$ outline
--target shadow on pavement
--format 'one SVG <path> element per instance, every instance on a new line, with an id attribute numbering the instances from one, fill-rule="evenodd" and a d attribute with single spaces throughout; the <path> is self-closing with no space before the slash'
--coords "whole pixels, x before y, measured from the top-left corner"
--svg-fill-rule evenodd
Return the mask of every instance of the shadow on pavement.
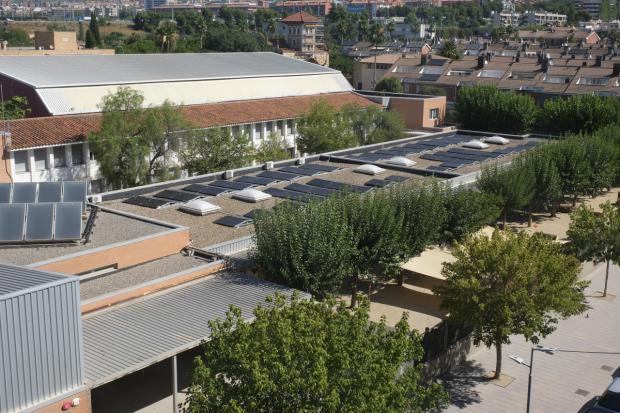
<path id="1" fill-rule="evenodd" d="M 595 396 L 583 405 L 578 411 L 578 413 L 586 413 L 595 403 L 597 399 L 597 396 Z"/>
<path id="2" fill-rule="evenodd" d="M 482 401 L 478 392 L 474 388 L 480 383 L 487 382 L 490 380 L 485 376 L 486 372 L 479 363 L 467 359 L 463 364 L 456 368 L 451 372 L 441 377 L 444 388 L 449 394 L 451 399 L 451 403 L 459 408 L 463 408 L 470 404 L 479 403 Z"/>

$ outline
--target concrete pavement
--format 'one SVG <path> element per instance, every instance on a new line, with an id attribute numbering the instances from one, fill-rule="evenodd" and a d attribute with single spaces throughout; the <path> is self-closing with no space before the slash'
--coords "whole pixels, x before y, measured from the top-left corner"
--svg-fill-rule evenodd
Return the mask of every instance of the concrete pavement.
<path id="1" fill-rule="evenodd" d="M 532 402 L 531 412 L 548 413 L 558 412 L 565 413 L 582 411 L 594 396 L 600 395 L 610 383 L 613 374 L 620 375 L 620 355 L 569 353 L 557 352 L 551 355 L 535 351 L 533 367 Z M 443 411 L 449 413 L 461 412 L 478 413 L 526 412 L 528 368 L 511 360 L 510 355 L 520 356 L 529 362 L 531 344 L 518 337 L 514 337 L 511 344 L 503 347 L 503 373 L 515 379 L 505 389 L 484 379 L 484 375 L 495 369 L 495 350 L 482 347 L 473 352 L 466 363 L 445 379 L 445 385 L 451 395 L 452 405 Z M 603 291 L 605 265 L 600 265 L 583 278 L 593 281 L 586 292 L 591 309 L 582 315 L 561 321 L 556 331 L 541 341 L 541 345 L 560 349 L 611 352 L 620 352 L 620 268 L 613 265 L 609 279 L 609 292 L 619 296 L 611 300 L 593 297 L 596 291 Z"/>

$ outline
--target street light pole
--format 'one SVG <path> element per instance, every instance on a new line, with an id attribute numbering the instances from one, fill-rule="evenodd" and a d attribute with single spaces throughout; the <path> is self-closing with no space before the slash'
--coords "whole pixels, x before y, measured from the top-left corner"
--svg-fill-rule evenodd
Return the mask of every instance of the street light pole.
<path id="1" fill-rule="evenodd" d="M 523 358 L 514 355 L 510 355 L 509 358 L 520 364 L 527 366 L 529 369 L 528 381 L 527 400 L 527 404 L 526 413 L 530 413 L 531 399 L 532 377 L 534 351 L 540 351 L 551 354 L 558 349 L 551 347 L 534 346 L 536 347 L 531 347 L 530 361 L 528 365 Z"/>

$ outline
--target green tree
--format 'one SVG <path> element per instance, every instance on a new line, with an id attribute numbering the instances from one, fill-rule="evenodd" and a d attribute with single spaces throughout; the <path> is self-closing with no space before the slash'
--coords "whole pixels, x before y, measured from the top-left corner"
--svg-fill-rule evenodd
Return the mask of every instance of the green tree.
<path id="1" fill-rule="evenodd" d="M 460 88 L 458 94 L 455 106 L 457 113 L 457 119 L 463 129 L 511 133 L 525 133 L 531 131 L 537 121 L 539 110 L 533 99 L 529 96 L 499 90 L 495 86 L 481 85 L 480 86 Z"/>
<path id="2" fill-rule="evenodd" d="M 612 13 L 610 4 L 609 0 L 603 0 L 601 1 L 600 10 L 600 19 L 606 22 L 610 21 L 612 18 Z"/>
<path id="3" fill-rule="evenodd" d="M 571 222 L 567 234 L 570 241 L 570 248 L 581 261 L 592 261 L 596 264 L 606 262 L 606 275 L 603 296 L 607 296 L 607 291 L 610 263 L 620 264 L 620 210 L 608 201 L 601 205 L 602 212 L 598 215 L 592 208 L 582 205 L 571 214 Z"/>
<path id="4" fill-rule="evenodd" d="M 494 223 L 502 212 L 500 206 L 501 200 L 495 195 L 477 191 L 464 189 L 457 189 L 448 191 L 446 198 L 446 220 L 444 223 L 442 231 L 442 238 L 444 242 L 450 244 L 455 241 L 459 241 L 481 229 L 486 225 Z"/>
<path id="5" fill-rule="evenodd" d="M 167 53 L 174 52 L 176 47 L 177 39 L 177 26 L 175 22 L 167 20 L 168 21 L 162 21 L 157 28 L 156 32 L 157 38 L 161 48 L 161 53 Z"/>
<path id="6" fill-rule="evenodd" d="M 341 112 L 344 119 L 348 121 L 351 129 L 356 136 L 358 145 L 366 145 L 404 138 L 405 125 L 404 121 L 400 115 L 396 112 L 384 110 L 377 106 L 362 107 L 356 104 L 344 105 Z"/>
<path id="7" fill-rule="evenodd" d="M 461 57 L 460 53 L 454 42 L 450 40 L 445 40 L 447 41 L 444 41 L 443 45 L 439 52 L 439 55 L 445 57 L 452 59 L 460 59 Z"/>
<path id="8" fill-rule="evenodd" d="M 566 134 L 583 132 L 590 133 L 601 127 L 617 123 L 620 118 L 620 103 L 616 98 L 610 97 L 604 97 L 588 94 L 574 95 L 566 98 L 550 99 L 546 100 L 542 109 L 539 123 L 539 127 L 544 131 L 555 134 Z"/>
<path id="9" fill-rule="evenodd" d="M 85 41 L 85 35 L 83 23 L 81 20 L 78 25 L 78 29 L 77 40 L 80 41 Z"/>
<path id="10" fill-rule="evenodd" d="M 116 93 L 110 93 L 104 97 L 101 104 L 102 118 L 100 131 L 89 134 L 89 142 L 100 165 L 100 170 L 107 183 L 116 189 L 130 187 L 150 183 L 154 177 L 160 180 L 166 179 L 168 174 L 168 157 L 172 148 L 176 146 L 179 139 L 183 139 L 188 132 L 188 127 L 179 109 L 167 101 L 161 107 L 143 108 L 144 97 L 140 92 L 127 88 L 119 88 Z"/>
<path id="11" fill-rule="evenodd" d="M 226 128 L 215 128 L 204 131 L 198 132 L 188 140 L 186 148 L 181 153 L 181 159 L 183 166 L 191 174 L 203 174 L 246 166 L 251 161 L 253 154 L 253 150 L 251 142 L 248 136 L 244 134 L 232 134 L 230 130 Z"/>
<path id="12" fill-rule="evenodd" d="M 97 47 L 101 47 L 102 43 L 98 20 L 97 19 L 96 11 L 91 12 L 91 19 L 89 23 L 89 30 L 94 41 L 94 45 Z"/>
<path id="13" fill-rule="evenodd" d="M 535 193 L 535 178 L 532 171 L 518 164 L 514 166 L 502 166 L 495 164 L 482 168 L 480 177 L 477 183 L 479 189 L 483 192 L 494 195 L 499 199 L 502 210 L 503 222 L 503 227 L 505 230 L 507 223 L 507 215 L 509 210 L 519 210 L 530 205 Z M 530 218 L 531 223 L 531 211 L 528 211 Z"/>
<path id="14" fill-rule="evenodd" d="M 302 412 L 319 411 L 329 413 L 348 411 L 371 412 L 431 412 L 446 405 L 447 396 L 440 385 L 423 382 L 419 361 L 423 355 L 421 339 L 418 333 L 410 330 L 404 316 L 394 329 L 388 329 L 384 322 L 376 323 L 369 320 L 369 307 L 366 303 L 351 311 L 341 305 L 334 308 L 334 301 L 314 302 L 292 297 L 288 306 L 285 297 L 277 296 L 254 310 L 253 322 L 245 322 L 238 308 L 232 307 L 224 319 L 210 323 L 211 338 L 203 344 L 203 355 L 195 359 L 193 379 L 186 407 L 188 413 L 212 411 L 225 412 Z"/>
<path id="15" fill-rule="evenodd" d="M 291 157 L 288 150 L 288 146 L 285 140 L 281 135 L 271 132 L 255 152 L 254 159 L 259 163 L 264 163 L 270 161 L 276 161 L 288 159 Z"/>
<path id="16" fill-rule="evenodd" d="M 373 79 L 372 83 L 373 89 L 376 85 L 377 81 L 376 77 L 377 61 L 377 46 L 385 41 L 384 27 L 380 23 L 375 23 L 370 27 L 369 34 L 369 40 L 375 50 L 374 56 L 373 73 Z"/>
<path id="17" fill-rule="evenodd" d="M 393 33 L 395 30 L 395 25 L 393 21 L 389 21 L 386 25 L 385 30 L 388 34 L 391 40 L 392 36 L 393 38 Z"/>
<path id="18" fill-rule="evenodd" d="M 502 365 L 502 345 L 510 343 L 510 335 L 522 335 L 526 340 L 536 343 L 553 331 L 559 319 L 582 313 L 587 308 L 583 292 L 588 282 L 579 280 L 580 264 L 574 257 L 562 254 L 560 245 L 540 234 L 529 235 L 525 232 L 515 233 L 496 229 L 490 238 L 484 236 L 470 237 L 461 244 L 457 244 L 453 251 L 456 261 L 444 264 L 442 272 L 446 277 L 446 284 L 434 290 L 441 299 L 441 306 L 448 311 L 454 319 L 472 327 L 474 342 L 496 347 L 497 357 L 494 379 L 500 377 Z"/>
<path id="19" fill-rule="evenodd" d="M 534 150 L 528 151 L 515 161 L 527 170 L 532 171 L 535 180 L 533 197 L 532 197 L 530 209 L 541 210 L 550 210 L 553 217 L 557 210 L 557 205 L 562 196 L 562 188 L 561 177 L 555 161 L 550 151 L 546 150 L 546 147 L 541 147 Z"/>
<path id="20" fill-rule="evenodd" d="M 297 142 L 299 150 L 304 153 L 321 153 L 351 147 L 356 144 L 356 138 L 351 129 L 348 120 L 341 116 L 338 110 L 325 100 L 320 100 L 312 105 L 307 113 L 299 119 L 297 127 L 299 135 Z"/>
<path id="21" fill-rule="evenodd" d="M 416 15 L 415 11 L 411 10 L 405 17 L 405 22 L 409 25 L 411 32 L 415 33 L 418 31 L 419 27 L 419 22 Z"/>
<path id="22" fill-rule="evenodd" d="M 278 281 L 310 293 L 319 298 L 335 292 L 341 287 L 343 280 L 352 274 L 352 259 L 355 254 L 354 240 L 349 226 L 345 218 L 342 199 L 329 199 L 324 201 L 311 200 L 302 209 L 292 203 L 283 203 L 272 211 L 256 214 L 254 218 L 255 230 L 255 248 L 252 254 L 264 273 Z"/>
<path id="23" fill-rule="evenodd" d="M 377 91 L 381 91 L 395 93 L 403 93 L 404 91 L 401 81 L 395 77 L 385 77 L 376 84 L 375 89 Z"/>
<path id="24" fill-rule="evenodd" d="M 94 38 L 89 28 L 86 32 L 85 41 L 85 48 L 88 49 L 92 49 L 96 47 L 96 43 Z"/>
<path id="25" fill-rule="evenodd" d="M 16 119 L 21 119 L 26 117 L 31 111 L 30 105 L 28 99 L 24 96 L 13 96 L 12 98 L 5 102 L 0 103 L 0 113 L 1 117 L 5 120 Z"/>
<path id="26" fill-rule="evenodd" d="M 553 145 L 549 145 L 547 149 L 551 154 L 558 169 L 563 196 L 569 196 L 572 200 L 572 205 L 575 207 L 578 197 L 588 194 L 590 185 L 589 180 L 591 176 L 591 172 L 584 146 L 580 144 L 577 139 L 568 139 Z"/>

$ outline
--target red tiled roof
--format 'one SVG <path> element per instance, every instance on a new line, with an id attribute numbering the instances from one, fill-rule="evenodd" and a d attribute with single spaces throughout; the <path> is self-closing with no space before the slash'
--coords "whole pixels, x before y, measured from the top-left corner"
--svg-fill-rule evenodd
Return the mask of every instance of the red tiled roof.
<path id="1" fill-rule="evenodd" d="M 293 14 L 281 20 L 282 22 L 287 23 L 318 23 L 319 21 L 317 18 L 308 13 L 304 12 L 300 12 Z"/>
<path id="2" fill-rule="evenodd" d="M 324 100 L 338 108 L 353 103 L 365 106 L 376 105 L 373 102 L 353 92 L 341 92 L 328 94 L 241 101 L 186 106 L 182 108 L 185 117 L 195 128 L 206 128 L 275 120 L 299 117 L 310 108 L 313 103 Z M 12 137 L 11 150 L 72 143 L 86 140 L 88 133 L 97 131 L 100 126 L 101 114 L 85 114 L 21 119 L 8 122 Z"/>

